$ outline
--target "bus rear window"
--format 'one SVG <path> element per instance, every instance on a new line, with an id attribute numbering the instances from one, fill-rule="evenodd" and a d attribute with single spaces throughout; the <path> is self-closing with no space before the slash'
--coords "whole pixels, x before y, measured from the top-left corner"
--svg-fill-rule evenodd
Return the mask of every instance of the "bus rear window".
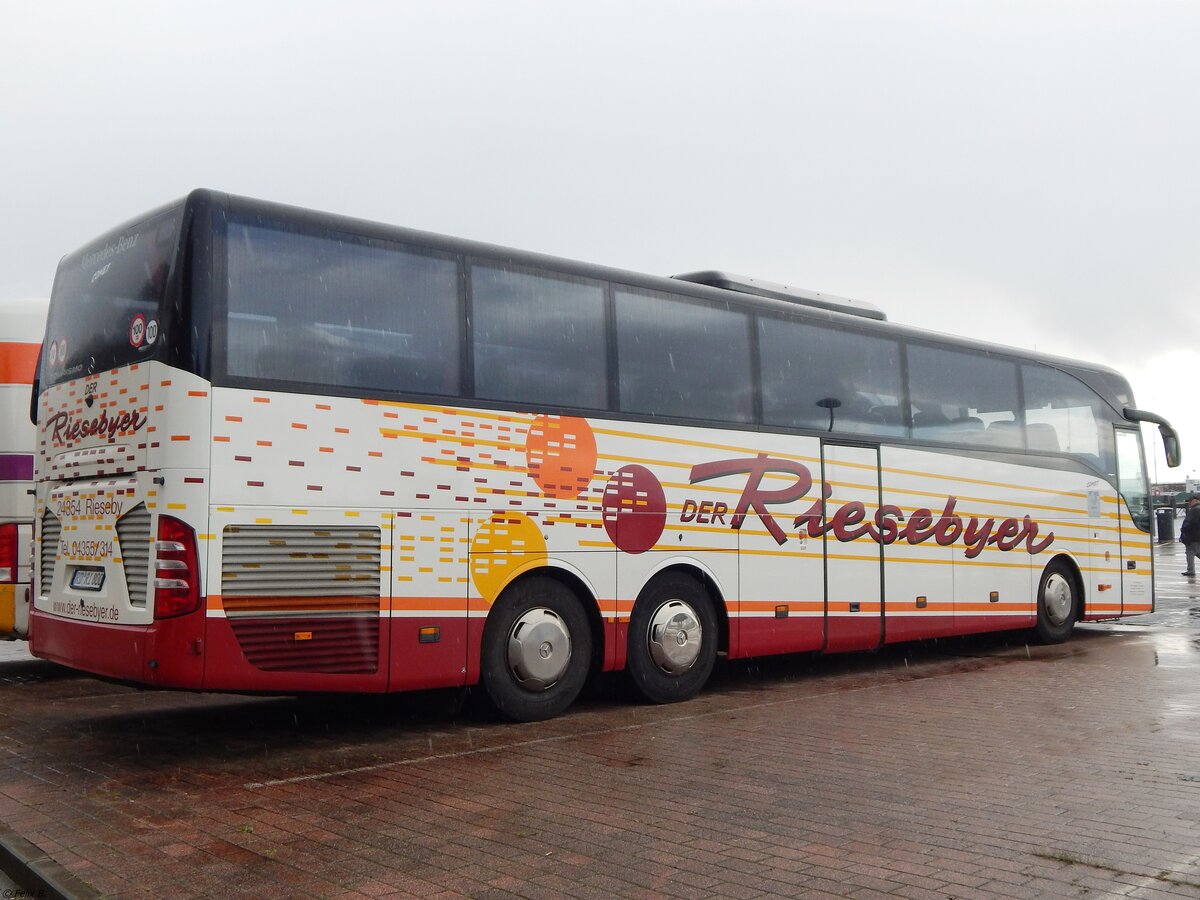
<path id="1" fill-rule="evenodd" d="M 43 386 L 150 359 L 161 344 L 159 333 L 166 287 L 182 218 L 182 207 L 175 207 L 139 223 L 114 231 L 61 261 L 53 286 L 40 378 Z"/>

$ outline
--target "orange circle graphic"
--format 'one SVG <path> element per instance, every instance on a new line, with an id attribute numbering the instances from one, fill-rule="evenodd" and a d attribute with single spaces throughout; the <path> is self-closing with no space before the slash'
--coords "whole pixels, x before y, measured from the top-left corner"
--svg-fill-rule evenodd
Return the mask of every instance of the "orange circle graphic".
<path id="1" fill-rule="evenodd" d="M 546 496 L 561 499 L 577 498 L 589 485 L 593 477 L 597 459 L 597 451 L 594 433 L 584 418 L 538 415 L 530 425 L 526 441 L 526 455 L 527 471 Z"/>
<path id="2" fill-rule="evenodd" d="M 524 513 L 510 511 L 494 513 L 478 527 L 471 542 L 470 563 L 472 580 L 480 594 L 488 603 L 492 602 L 517 571 L 532 564 L 544 564 L 546 557 L 546 543 L 538 525 Z"/>

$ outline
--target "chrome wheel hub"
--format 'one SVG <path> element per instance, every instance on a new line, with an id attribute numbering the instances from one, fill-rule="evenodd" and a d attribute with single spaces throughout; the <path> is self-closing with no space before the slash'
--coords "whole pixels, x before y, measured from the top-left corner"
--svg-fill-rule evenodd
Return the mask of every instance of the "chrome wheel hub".
<path id="1" fill-rule="evenodd" d="M 1043 604 L 1047 618 L 1051 624 L 1058 626 L 1067 622 L 1071 616 L 1073 603 L 1073 592 L 1069 581 L 1060 574 L 1054 572 L 1048 578 L 1043 591 Z"/>
<path id="2" fill-rule="evenodd" d="M 533 691 L 544 691 L 556 683 L 566 671 L 571 655 L 570 635 L 564 622 L 556 613 L 546 608 L 534 608 L 523 613 L 513 626 L 508 639 L 507 658 L 511 672 L 522 686 Z"/>
<path id="3" fill-rule="evenodd" d="M 671 600 L 661 605 L 652 615 L 648 636 L 649 651 L 653 661 L 661 670 L 670 675 L 681 675 L 689 670 L 699 657 L 702 645 L 703 631 L 698 617 L 692 607 L 680 600 Z"/>

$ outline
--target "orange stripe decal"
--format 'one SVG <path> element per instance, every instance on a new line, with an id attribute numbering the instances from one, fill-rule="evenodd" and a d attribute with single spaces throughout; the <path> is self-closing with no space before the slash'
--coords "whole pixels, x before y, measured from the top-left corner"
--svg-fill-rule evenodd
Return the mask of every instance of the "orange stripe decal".
<path id="1" fill-rule="evenodd" d="M 381 608 L 378 596 L 353 597 L 343 596 L 287 596 L 233 597 L 225 596 L 223 600 L 224 608 L 227 612 L 310 611 L 315 609 L 346 612 L 351 611 L 377 611 Z"/>
<path id="2" fill-rule="evenodd" d="M 0 384 L 32 385 L 33 377 L 40 344 L 20 342 L 0 342 Z"/>

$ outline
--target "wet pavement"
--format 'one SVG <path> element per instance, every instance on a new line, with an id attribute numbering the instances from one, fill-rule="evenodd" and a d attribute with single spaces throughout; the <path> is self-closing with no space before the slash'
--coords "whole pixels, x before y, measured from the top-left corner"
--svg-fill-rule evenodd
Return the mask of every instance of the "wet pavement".
<path id="1" fill-rule="evenodd" d="M 828 658 L 792 657 L 723 666 L 703 695 L 685 704 L 657 707 L 633 704 L 608 680 L 566 715 L 547 723 L 509 725 L 461 708 L 457 692 L 395 697 L 257 698 L 141 691 L 93 680 L 21 655 L 21 644 L 0 646 L 0 857 L 27 896 L 604 897 L 1200 897 L 1200 584 L 1181 578 L 1178 544 L 1156 550 L 1158 610 L 1118 624 L 1082 626 L 1064 646 L 1028 645 L 1016 635 L 938 642 Z"/>

